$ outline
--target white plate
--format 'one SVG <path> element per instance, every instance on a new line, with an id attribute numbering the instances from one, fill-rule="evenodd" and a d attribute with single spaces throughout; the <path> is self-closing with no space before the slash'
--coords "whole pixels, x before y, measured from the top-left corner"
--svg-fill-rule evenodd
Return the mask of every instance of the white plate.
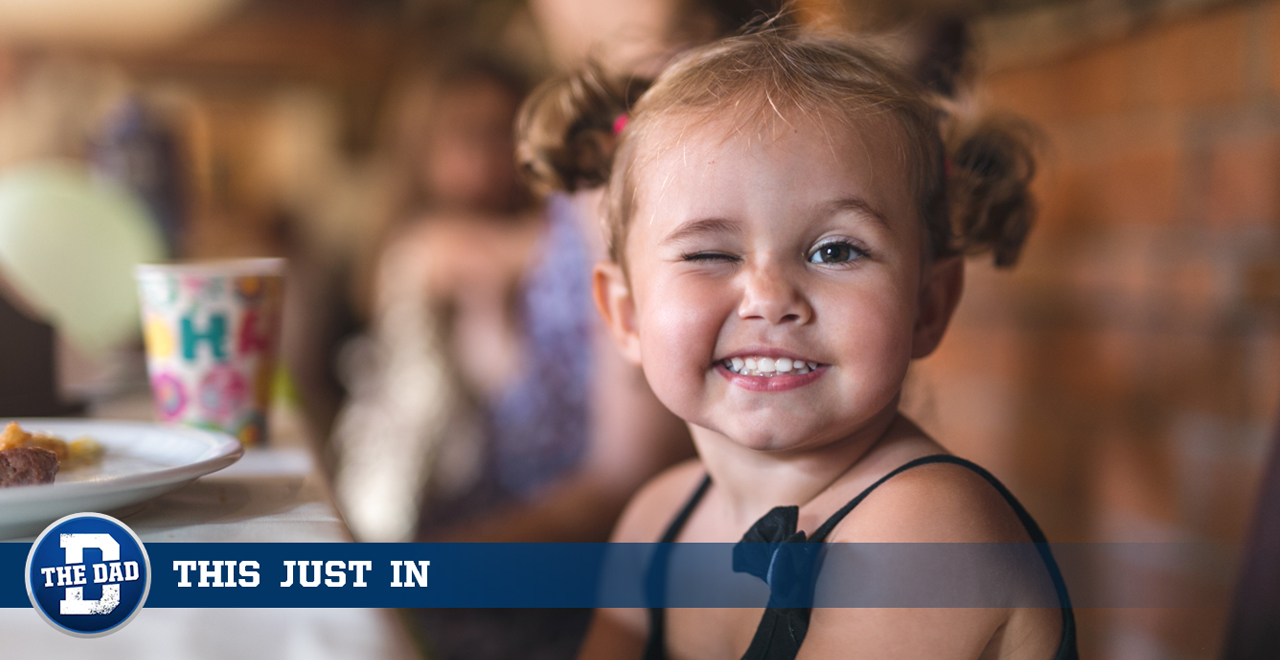
<path id="1" fill-rule="evenodd" d="M 47 433 L 69 441 L 82 437 L 92 438 L 104 446 L 105 452 L 99 464 L 60 471 L 52 484 L 0 488 L 0 539 L 34 535 L 49 523 L 65 515 L 84 511 L 107 512 L 140 503 L 183 486 L 199 477 L 227 467 L 238 460 L 244 452 L 240 443 L 229 434 L 178 426 L 118 420 L 34 419 L 0 420 L 0 426 L 16 420 L 25 431 Z"/>

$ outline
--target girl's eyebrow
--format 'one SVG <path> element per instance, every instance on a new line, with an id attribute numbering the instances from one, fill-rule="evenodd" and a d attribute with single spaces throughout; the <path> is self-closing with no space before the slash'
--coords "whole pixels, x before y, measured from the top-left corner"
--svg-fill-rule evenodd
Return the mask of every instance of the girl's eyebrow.
<path id="1" fill-rule="evenodd" d="M 862 197 L 853 196 L 835 200 L 826 206 L 822 215 L 828 217 L 837 213 L 850 211 L 866 215 L 888 228 L 889 224 L 885 216 Z"/>
<path id="2" fill-rule="evenodd" d="M 728 233 L 739 236 L 744 232 L 738 223 L 722 218 L 704 218 L 684 222 L 659 242 L 663 245 L 679 242 L 703 235 Z"/>

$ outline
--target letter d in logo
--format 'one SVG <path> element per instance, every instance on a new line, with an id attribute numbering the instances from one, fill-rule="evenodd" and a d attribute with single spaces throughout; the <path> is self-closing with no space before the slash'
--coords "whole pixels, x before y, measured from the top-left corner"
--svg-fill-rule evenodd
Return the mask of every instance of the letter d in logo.
<path id="1" fill-rule="evenodd" d="M 141 541 L 126 525 L 111 517 L 95 513 L 81 513 L 65 517 L 52 524 L 38 537 L 29 554 L 26 569 L 26 586 L 32 605 L 53 627 L 73 636 L 90 637 L 108 634 L 128 623 L 141 610 L 150 589 L 150 561 Z"/>
<path id="2" fill-rule="evenodd" d="M 84 565 L 84 549 L 93 548 L 101 551 L 103 563 L 120 560 L 120 545 L 108 534 L 60 534 L 60 545 L 64 550 L 66 556 L 65 563 L 69 565 Z M 84 600 L 82 586 L 68 587 L 65 598 L 60 603 L 60 615 L 75 615 L 110 614 L 120 603 L 120 584 L 103 584 L 100 600 Z"/>

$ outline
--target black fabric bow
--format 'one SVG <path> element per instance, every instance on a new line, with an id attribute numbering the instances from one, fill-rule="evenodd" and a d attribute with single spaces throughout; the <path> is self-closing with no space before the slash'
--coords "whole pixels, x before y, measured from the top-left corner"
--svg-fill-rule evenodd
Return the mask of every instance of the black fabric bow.
<path id="1" fill-rule="evenodd" d="M 751 574 L 766 582 L 770 588 L 769 607 L 810 607 L 816 557 L 822 544 L 809 544 L 805 533 L 797 530 L 798 506 L 774 507 L 751 527 L 733 549 L 733 571 Z"/>
<path id="2" fill-rule="evenodd" d="M 733 571 L 757 576 L 770 586 L 770 598 L 761 622 L 743 660 L 771 660 L 777 658 L 794 658 L 807 633 L 818 554 L 822 544 L 808 542 L 805 532 L 798 530 L 798 506 L 775 507 L 751 527 L 733 549 Z"/>

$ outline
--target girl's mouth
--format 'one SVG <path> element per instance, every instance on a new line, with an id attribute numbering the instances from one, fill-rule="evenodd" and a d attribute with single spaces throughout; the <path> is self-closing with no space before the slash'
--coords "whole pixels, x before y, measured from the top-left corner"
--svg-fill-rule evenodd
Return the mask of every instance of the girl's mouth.
<path id="1" fill-rule="evenodd" d="M 762 392 L 779 392 L 804 386 L 820 378 L 827 369 L 829 365 L 787 358 L 775 358 L 764 356 L 726 358 L 715 363 L 715 370 L 723 375 L 733 384 L 748 390 Z"/>
<path id="2" fill-rule="evenodd" d="M 734 374 L 769 378 L 788 375 L 802 375 L 818 369 L 822 365 L 818 363 L 792 359 L 787 357 L 773 358 L 765 356 L 750 356 L 748 357 L 735 357 L 723 360 L 719 363 Z"/>

